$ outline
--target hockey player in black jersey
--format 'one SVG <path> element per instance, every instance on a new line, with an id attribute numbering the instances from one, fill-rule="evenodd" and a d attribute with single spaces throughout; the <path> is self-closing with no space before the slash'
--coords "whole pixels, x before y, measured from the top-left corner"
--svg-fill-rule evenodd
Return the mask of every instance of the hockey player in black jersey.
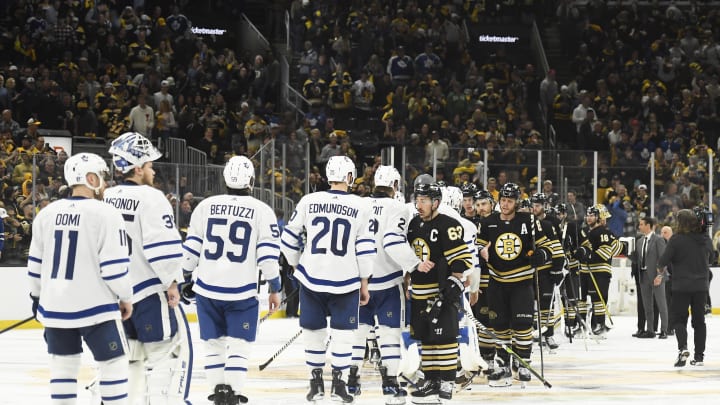
<path id="1" fill-rule="evenodd" d="M 584 301 L 585 297 L 590 296 L 592 304 L 592 314 L 591 325 L 593 333 L 597 335 L 604 335 L 608 329 L 605 324 L 607 308 L 609 286 L 612 273 L 611 261 L 612 257 L 620 253 L 622 249 L 622 245 L 606 226 L 606 221 L 611 215 L 603 204 L 597 204 L 588 208 L 585 217 L 589 230 L 581 230 L 580 246 L 576 251 L 574 257 L 581 263 L 580 270 L 581 299 L 579 308 L 583 317 L 587 311 Z"/>
<path id="2" fill-rule="evenodd" d="M 496 346 L 496 352 L 502 364 L 488 377 L 489 385 L 496 387 L 508 386 L 512 384 L 512 374 L 510 370 L 510 357 L 500 344 L 510 346 L 524 361 L 529 362 L 532 348 L 532 338 L 534 303 L 534 282 L 535 268 L 551 261 L 552 255 L 549 241 L 545 235 L 541 224 L 537 221 L 533 221 L 530 214 L 517 212 L 520 188 L 515 183 L 507 183 L 499 190 L 500 202 L 500 212 L 492 214 L 480 222 L 477 242 L 481 249 L 481 257 L 487 261 L 490 274 L 489 286 L 487 290 L 490 322 L 499 340 Z M 518 379 L 524 382 L 530 380 L 531 372 L 521 365 L 518 370 Z"/>
<path id="3" fill-rule="evenodd" d="M 478 345 L 482 359 L 488 364 L 487 375 L 493 374 L 495 367 L 495 341 L 487 331 L 493 332 L 490 324 L 487 291 L 490 277 L 488 269 L 487 263 L 484 259 L 479 258 L 481 270 L 478 301 L 472 308 L 474 316 L 484 325 L 489 329 L 487 330 L 478 327 Z M 486 190 L 479 190 L 474 194 L 475 205 L 475 209 L 478 218 L 482 219 L 491 215 L 494 211 L 496 203 L 491 194 Z"/>
<path id="4" fill-rule="evenodd" d="M 472 271 L 471 254 L 463 237 L 463 228 L 457 220 L 438 212 L 442 197 L 440 187 L 436 184 L 419 184 L 414 190 L 418 215 L 412 219 L 408 227 L 408 240 L 421 262 L 410 274 L 411 322 L 411 333 L 414 338 L 420 340 L 422 345 L 421 366 L 426 381 L 410 395 L 414 404 L 439 404 L 441 399 L 448 400 L 452 398 L 458 355 L 458 344 L 457 337 L 459 329 L 457 313 L 464 288 L 463 278 Z"/>
<path id="5" fill-rule="evenodd" d="M 545 193 L 534 193 L 531 198 L 533 216 L 540 222 L 545 236 L 548 240 L 552 256 L 552 260 L 548 263 L 537 267 L 538 274 L 539 296 L 540 311 L 538 315 L 540 316 L 540 326 L 545 330 L 540 332 L 541 336 L 541 345 L 545 344 L 551 349 L 556 349 L 558 346 L 554 338 L 554 329 L 560 318 L 560 314 L 555 312 L 551 307 L 552 299 L 556 285 L 559 285 L 563 281 L 562 268 L 564 261 L 564 256 L 562 246 L 559 241 L 558 232 L 559 221 L 554 217 L 546 216 L 547 200 Z"/>
<path id="6" fill-rule="evenodd" d="M 579 279 L 578 272 L 580 264 L 572 255 L 578 247 L 578 239 L 580 235 L 580 231 L 577 223 L 568 218 L 566 203 L 561 203 L 556 206 L 556 214 L 559 221 L 559 238 L 562 245 L 566 261 L 566 265 L 568 272 L 565 276 L 565 281 L 560 288 L 565 293 L 564 297 L 566 336 L 573 337 L 576 331 L 577 319 L 577 298 L 579 295 Z"/>

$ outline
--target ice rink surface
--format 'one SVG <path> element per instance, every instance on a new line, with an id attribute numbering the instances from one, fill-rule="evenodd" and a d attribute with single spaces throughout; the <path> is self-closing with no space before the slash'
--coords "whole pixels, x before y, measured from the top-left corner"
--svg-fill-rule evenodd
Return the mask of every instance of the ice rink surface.
<path id="1" fill-rule="evenodd" d="M 544 352 L 544 376 L 554 386 L 549 390 L 534 378 L 524 390 L 516 383 L 508 388 L 489 388 L 484 380 L 478 379 L 466 390 L 455 394 L 451 403 L 466 404 L 487 402 L 532 405 L 546 403 L 590 404 L 720 404 L 720 316 L 710 314 L 707 318 L 708 336 L 704 367 L 687 365 L 683 368 L 672 367 L 678 350 L 673 335 L 666 340 L 632 338 L 637 320 L 630 316 L 613 316 L 615 324 L 604 341 L 574 339 L 572 344 L 558 332 L 555 337 L 562 346 L 553 353 Z M 262 372 L 257 366 L 267 360 L 300 329 L 296 319 L 270 319 L 260 325 L 258 341 L 254 342 L 247 384 L 243 394 L 249 397 L 251 404 L 303 404 L 310 373 L 304 365 L 302 335 Z M 16 329 L 0 335 L 0 404 L 49 404 L 48 359 L 41 329 Z M 190 400 L 194 404 L 211 404 L 206 398 L 211 389 L 206 382 L 202 365 L 203 349 L 197 334 L 197 323 L 192 325 L 195 358 Z M 368 365 L 363 368 L 362 393 L 356 400 L 356 404 L 383 404 L 379 373 Z M 93 379 L 95 373 L 89 356 L 85 355 L 80 378 L 79 404 L 90 404 L 90 394 L 81 388 Z M 326 395 L 325 403 L 330 403 L 329 360 L 325 375 Z M 540 370 L 540 353 L 535 346 L 532 366 Z M 689 346 L 692 357 L 692 331 L 690 327 Z"/>

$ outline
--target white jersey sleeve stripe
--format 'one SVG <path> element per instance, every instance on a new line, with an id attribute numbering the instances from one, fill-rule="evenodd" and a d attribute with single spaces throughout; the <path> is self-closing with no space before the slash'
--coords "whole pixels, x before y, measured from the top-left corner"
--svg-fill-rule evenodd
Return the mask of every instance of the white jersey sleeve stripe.
<path id="1" fill-rule="evenodd" d="M 381 283 L 385 282 L 390 281 L 403 276 L 403 272 L 401 271 L 396 271 L 398 272 L 391 273 L 381 277 L 374 277 L 370 278 L 370 283 Z"/>
<path id="2" fill-rule="evenodd" d="M 265 261 L 272 260 L 279 260 L 279 255 L 267 255 L 258 258 L 257 263 L 259 264 Z"/>
<path id="3" fill-rule="evenodd" d="M 182 257 L 182 253 L 177 253 L 173 254 L 165 255 L 161 256 L 153 257 L 152 258 L 148 257 L 148 263 L 152 263 L 171 259 L 180 258 Z"/>
<path id="4" fill-rule="evenodd" d="M 133 287 L 133 294 L 136 294 L 141 291 L 149 287 L 162 284 L 159 278 L 152 278 L 144 281 L 134 286 Z"/>
<path id="5" fill-rule="evenodd" d="M 384 248 L 387 248 L 392 246 L 399 245 L 407 243 L 407 242 L 403 240 L 404 241 L 399 241 L 389 242 L 383 245 Z"/>
<path id="6" fill-rule="evenodd" d="M 179 239 L 177 240 L 172 240 L 153 243 L 142 246 L 144 250 L 150 249 L 162 246 L 174 245 L 183 243 Z"/>
<path id="7" fill-rule="evenodd" d="M 201 256 L 200 255 L 200 253 L 186 245 L 184 245 L 183 248 L 184 250 L 193 255 L 197 257 Z"/>
<path id="8" fill-rule="evenodd" d="M 127 258 L 123 258 L 119 259 L 105 261 L 100 263 L 100 268 L 113 265 L 117 264 L 128 263 L 131 261 Z"/>
<path id="9" fill-rule="evenodd" d="M 42 260 L 39 258 L 34 257 L 29 255 L 28 260 L 35 263 L 42 264 Z"/>
<path id="10" fill-rule="evenodd" d="M 28 275 L 31 277 L 40 279 L 39 278 L 42 276 L 38 273 L 35 273 L 31 271 L 28 271 Z"/>
<path id="11" fill-rule="evenodd" d="M 196 242 L 200 244 L 202 243 L 202 239 L 196 236 L 188 236 L 186 239 L 185 243 L 191 242 Z"/>
<path id="12" fill-rule="evenodd" d="M 289 244 L 284 240 L 283 239 L 282 244 L 288 248 L 299 252 L 300 248 L 299 246 L 293 246 Z"/>
<path id="13" fill-rule="evenodd" d="M 124 276 L 128 274 L 128 271 L 126 270 L 123 272 L 118 274 L 106 276 L 103 276 L 102 279 L 106 281 L 110 281 Z"/>
<path id="14" fill-rule="evenodd" d="M 199 279 L 196 280 L 196 285 L 201 288 L 210 291 L 227 294 L 237 294 L 249 291 L 254 291 L 257 287 L 257 283 L 252 283 L 248 284 L 238 287 L 224 287 L 212 285 L 206 283 Z"/>
<path id="15" fill-rule="evenodd" d="M 279 245 L 274 243 L 262 242 L 264 243 L 260 243 L 256 246 L 259 248 L 267 248 L 278 249 L 279 251 Z"/>

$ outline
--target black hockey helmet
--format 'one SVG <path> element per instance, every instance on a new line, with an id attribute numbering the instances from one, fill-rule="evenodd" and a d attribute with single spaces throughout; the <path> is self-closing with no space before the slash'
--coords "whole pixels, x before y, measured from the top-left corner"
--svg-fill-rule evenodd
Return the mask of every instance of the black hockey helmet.
<path id="1" fill-rule="evenodd" d="M 531 203 L 545 204 L 547 202 L 547 198 L 545 194 L 541 192 L 540 193 L 536 193 L 532 195 L 530 199 Z"/>
<path id="2" fill-rule="evenodd" d="M 443 188 L 444 188 L 448 186 L 446 181 L 442 180 L 438 180 L 436 183 L 438 187 Z"/>
<path id="3" fill-rule="evenodd" d="M 513 183 L 506 183 L 499 189 L 499 196 L 502 197 L 517 199 L 520 197 L 520 188 L 517 184 Z"/>
<path id="4" fill-rule="evenodd" d="M 532 207 L 532 203 L 529 198 L 528 200 L 527 198 L 519 201 L 518 209 L 531 209 Z"/>
<path id="5" fill-rule="evenodd" d="M 565 203 L 560 203 L 555 206 L 555 207 L 557 211 L 559 214 L 563 214 L 567 213 L 567 204 Z"/>
<path id="6" fill-rule="evenodd" d="M 460 188 L 462 192 L 463 197 L 473 197 L 473 199 L 477 191 L 477 186 L 473 183 L 469 182 L 460 186 Z"/>
<path id="7" fill-rule="evenodd" d="M 473 196 L 475 200 L 488 200 L 494 203 L 494 199 L 492 195 L 489 191 L 481 189 L 482 190 L 477 190 Z"/>
<path id="8" fill-rule="evenodd" d="M 421 184 L 417 185 L 414 189 L 414 194 L 417 198 L 417 196 L 425 196 L 429 197 L 434 200 L 442 201 L 442 193 L 440 188 L 437 183 L 431 183 L 429 184 Z"/>

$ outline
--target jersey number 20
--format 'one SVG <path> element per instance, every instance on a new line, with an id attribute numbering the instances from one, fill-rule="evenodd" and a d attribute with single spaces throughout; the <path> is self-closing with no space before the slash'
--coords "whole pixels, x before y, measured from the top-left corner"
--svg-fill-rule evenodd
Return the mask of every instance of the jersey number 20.
<path id="1" fill-rule="evenodd" d="M 343 218 L 337 218 L 331 221 L 325 217 L 315 217 L 312 221 L 313 226 L 321 225 L 321 227 L 315 236 L 312 240 L 311 253 L 322 255 L 327 253 L 327 247 L 320 247 L 327 244 L 323 242 L 325 236 L 330 232 L 330 251 L 337 256 L 345 256 L 347 252 L 347 245 L 349 240 L 351 225 L 347 219 Z"/>

